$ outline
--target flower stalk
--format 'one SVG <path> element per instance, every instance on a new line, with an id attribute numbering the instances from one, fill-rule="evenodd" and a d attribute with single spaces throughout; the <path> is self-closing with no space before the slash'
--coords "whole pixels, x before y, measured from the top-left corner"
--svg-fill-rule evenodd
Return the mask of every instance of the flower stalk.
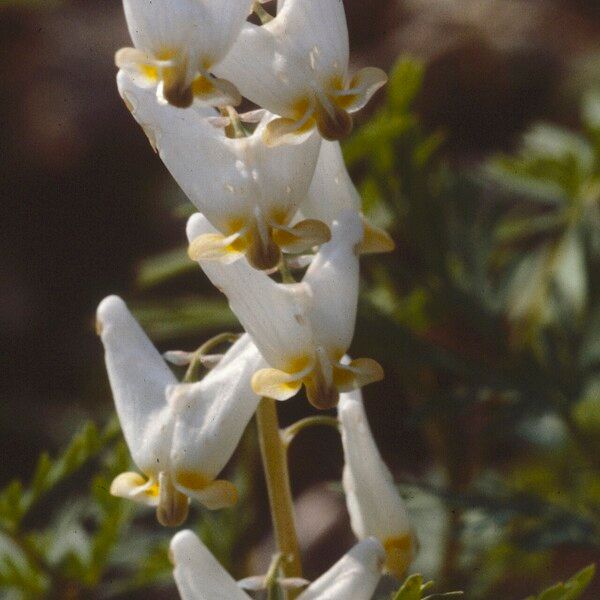
<path id="1" fill-rule="evenodd" d="M 278 549 L 282 556 L 281 569 L 285 577 L 301 577 L 302 571 L 299 545 L 295 526 L 291 490 L 288 470 L 287 453 L 280 432 L 275 401 L 268 398 L 262 398 L 256 413 L 259 441 L 268 493 L 274 533 Z M 293 600 L 298 594 L 293 590 L 289 590 L 287 594 L 288 600 Z"/>

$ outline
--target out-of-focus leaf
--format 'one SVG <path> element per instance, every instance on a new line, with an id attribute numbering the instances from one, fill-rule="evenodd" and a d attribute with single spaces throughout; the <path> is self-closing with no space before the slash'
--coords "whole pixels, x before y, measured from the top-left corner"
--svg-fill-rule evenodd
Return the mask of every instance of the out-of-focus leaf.
<path id="1" fill-rule="evenodd" d="M 387 90 L 388 96 L 388 104 L 391 111 L 402 114 L 407 113 L 410 109 L 412 104 L 420 91 L 424 75 L 424 64 L 409 57 L 401 57 L 395 65 L 390 74 Z"/>
<path id="2" fill-rule="evenodd" d="M 557 584 L 547 589 L 536 596 L 530 596 L 525 600 L 577 600 L 582 595 L 593 579 L 595 572 L 595 566 L 592 564 L 580 571 L 566 582 Z"/>
<path id="3" fill-rule="evenodd" d="M 196 262 L 193 261 L 188 257 L 186 248 L 178 248 L 167 252 L 144 260 L 139 266 L 137 278 L 137 283 L 140 288 L 145 289 L 159 285 L 175 277 L 193 270 L 197 270 L 198 266 Z"/>
<path id="4" fill-rule="evenodd" d="M 197 336 L 208 330 L 219 330 L 239 327 L 237 320 L 229 308 L 226 300 L 222 298 L 185 297 L 163 302 L 145 302 L 136 304 L 132 310 L 150 337 L 158 341 L 171 340 L 184 337 Z"/>

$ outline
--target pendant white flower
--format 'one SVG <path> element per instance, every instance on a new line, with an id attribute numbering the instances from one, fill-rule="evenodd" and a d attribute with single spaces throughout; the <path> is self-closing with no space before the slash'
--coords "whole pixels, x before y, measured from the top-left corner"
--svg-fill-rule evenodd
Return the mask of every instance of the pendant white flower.
<path id="1" fill-rule="evenodd" d="M 135 463 L 142 473 L 122 473 L 111 484 L 111 494 L 156 507 L 158 520 L 164 525 L 177 526 L 187 517 L 189 498 L 196 499 L 208 508 L 215 509 L 233 505 L 237 498 L 236 488 L 230 482 L 216 479 L 235 449 L 246 426 L 256 409 L 259 400 L 250 387 L 251 376 L 264 362 L 248 336 L 243 336 L 230 348 L 216 367 L 199 382 L 191 384 L 180 384 L 121 299 L 111 295 L 101 302 L 97 311 L 97 327 L 105 349 L 106 365 L 117 411 L 125 438 Z"/>
<path id="2" fill-rule="evenodd" d="M 206 216 L 217 231 L 191 240 L 190 254 L 194 259 L 217 260 L 228 263 L 238 259 L 245 254 L 251 264 L 260 269 L 272 269 L 279 263 L 281 250 L 297 253 L 329 240 L 330 233 L 327 225 L 315 220 L 304 220 L 291 226 L 291 221 L 308 192 L 318 158 L 321 140 L 316 133 L 300 144 L 276 148 L 267 147 L 261 136 L 273 115 L 266 114 L 252 135 L 241 138 L 227 138 L 223 130 L 215 127 L 206 119 L 218 113 L 208 108 L 182 111 L 172 107 L 158 105 L 148 91 L 137 88 L 128 73 L 121 71 L 117 78 L 119 90 L 136 119 L 143 127 L 172 175 L 196 207 Z"/>
<path id="3" fill-rule="evenodd" d="M 362 238 L 363 230 L 360 218 L 355 212 L 344 213 L 333 223 L 331 241 L 322 245 L 300 284 L 278 284 L 262 272 L 252 269 L 244 259 L 227 266 L 208 261 L 200 261 L 201 266 L 213 284 L 227 296 L 231 307 L 271 368 L 258 370 L 252 378 L 252 387 L 257 394 L 281 400 L 294 396 L 304 384 L 309 401 L 318 408 L 330 408 L 337 403 L 339 391 L 347 391 L 383 378 L 382 369 L 376 361 L 364 358 L 341 362 L 353 338 L 358 298 L 359 267 L 356 249 Z M 205 217 L 197 213 L 188 220 L 187 233 L 190 241 L 213 230 Z"/>
<path id="4" fill-rule="evenodd" d="M 194 533 L 185 529 L 174 536 L 170 545 L 170 554 L 174 567 L 174 577 L 182 600 L 251 600 L 249 596 L 241 589 Z M 298 596 L 297 600 L 371 600 L 381 575 L 381 569 L 385 555 L 380 543 L 376 539 L 372 538 L 360 542 L 318 579 L 311 584 Z"/>
<path id="5" fill-rule="evenodd" d="M 130 71 L 140 87 L 157 87 L 157 97 L 177 107 L 189 107 L 195 98 L 214 105 L 237 104 L 242 100 L 236 87 L 228 81 L 214 77 L 210 72 L 225 56 L 233 44 L 251 10 L 252 0 L 122 0 L 129 31 L 135 48 L 123 48 L 116 53 L 116 66 Z"/>
<path id="6" fill-rule="evenodd" d="M 339 142 L 323 141 L 321 147 L 314 175 L 307 195 L 300 207 L 301 218 L 315 219 L 323 222 L 330 226 L 342 212 L 349 210 L 360 212 L 363 220 L 364 230 L 364 236 L 360 246 L 360 253 L 391 252 L 394 248 L 394 242 L 386 231 L 370 223 L 361 211 L 361 198 L 351 179 L 346 167 Z"/>
<path id="7" fill-rule="evenodd" d="M 413 559 L 416 547 L 416 541 L 410 526 L 408 514 L 404 502 L 395 485 L 391 474 L 381 457 L 369 427 L 363 404 L 360 389 L 349 393 L 341 394 L 338 408 L 345 462 L 343 474 L 343 485 L 352 528 L 356 536 L 361 539 L 373 536 L 380 540 L 386 551 L 386 569 L 398 577 L 402 577 Z"/>
<path id="8" fill-rule="evenodd" d="M 342 139 L 352 130 L 352 119 L 350 114 L 362 108 L 379 88 L 386 83 L 387 77 L 381 69 L 368 67 L 351 76 L 348 71 L 349 53 L 348 34 L 343 4 L 340 0 L 287 0 L 276 17 L 263 26 L 245 24 L 236 42 L 228 54 L 215 70 L 218 75 L 235 81 L 242 94 L 260 106 L 282 117 L 269 123 L 264 133 L 267 143 L 273 144 L 300 139 L 316 125 L 324 139 Z"/>

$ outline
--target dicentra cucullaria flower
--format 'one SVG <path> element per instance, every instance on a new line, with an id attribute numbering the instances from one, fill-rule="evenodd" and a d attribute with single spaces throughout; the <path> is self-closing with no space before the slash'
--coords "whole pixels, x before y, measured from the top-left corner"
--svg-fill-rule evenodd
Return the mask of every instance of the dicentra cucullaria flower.
<path id="1" fill-rule="evenodd" d="M 251 10 L 253 0 L 123 0 L 124 9 L 130 35 L 135 48 L 124 48 L 118 51 L 115 58 L 117 66 L 130 72 L 136 83 L 142 87 L 156 88 L 158 98 L 178 107 L 189 107 L 195 98 L 212 105 L 239 104 L 241 97 L 236 87 L 228 81 L 214 77 L 211 72 L 230 50 Z"/>
<path id="2" fill-rule="evenodd" d="M 349 393 L 341 394 L 338 409 L 338 416 L 340 421 L 345 462 L 343 473 L 343 485 L 352 528 L 356 536 L 361 539 L 373 536 L 380 540 L 386 550 L 386 569 L 400 578 L 411 563 L 415 551 L 416 541 L 410 525 L 408 514 L 404 502 L 395 485 L 391 474 L 381 457 L 369 427 L 363 404 L 360 389 Z"/>
<path id="3" fill-rule="evenodd" d="M 330 235 L 329 228 L 323 223 L 314 219 L 300 221 L 291 226 L 291 221 L 308 192 L 318 158 L 321 140 L 316 132 L 301 144 L 270 148 L 264 143 L 262 133 L 274 117 L 267 113 L 249 137 L 228 138 L 223 130 L 212 125 L 208 119 L 219 114 L 209 107 L 183 111 L 172 107 L 159 105 L 151 92 L 137 87 L 129 73 L 120 70 L 117 79 L 119 91 L 136 119 L 142 126 L 167 167 L 184 192 L 217 230 L 192 240 L 190 255 L 195 259 L 231 262 L 245 255 L 253 266 L 260 269 L 276 268 L 282 251 L 298 253 L 327 241 Z"/>
<path id="4" fill-rule="evenodd" d="M 264 362 L 248 336 L 243 336 L 228 350 L 219 363 L 200 382 L 181 385 L 121 299 L 110 295 L 102 301 L 97 310 L 97 328 L 105 349 L 106 365 L 117 411 L 125 438 L 135 463 L 142 473 L 122 473 L 111 484 L 111 494 L 156 507 L 158 520 L 164 525 L 176 526 L 187 517 L 189 498 L 196 499 L 208 508 L 215 509 L 233 505 L 237 498 L 236 488 L 230 482 L 216 479 L 234 451 L 248 422 L 255 412 L 259 398 L 251 389 L 250 381 L 253 374 Z"/>
<path id="5" fill-rule="evenodd" d="M 176 534 L 171 542 L 170 549 L 171 558 L 174 564 L 174 576 L 182 600 L 249 600 L 250 598 L 224 569 L 193 532 L 185 530 Z M 382 566 L 385 556 L 382 546 L 376 539 L 370 538 L 362 541 L 355 546 L 325 573 L 298 596 L 297 600 L 370 600 L 380 579 Z"/>
<path id="6" fill-rule="evenodd" d="M 372 359 L 362 358 L 350 361 L 342 361 L 353 337 L 358 297 L 359 271 L 357 248 L 363 237 L 363 227 L 359 214 L 349 211 L 341 214 L 333 223 L 331 240 L 320 248 L 301 282 L 297 284 L 279 284 L 266 274 L 251 268 L 244 258 L 228 266 L 201 259 L 200 265 L 214 285 L 226 295 L 233 311 L 251 337 L 270 367 L 257 371 L 252 378 L 252 386 L 256 394 L 280 400 L 292 398 L 304 384 L 309 401 L 318 408 L 329 408 L 336 405 L 340 391 L 348 391 L 381 379 L 384 374 L 379 364 Z M 191 241 L 214 230 L 203 215 L 196 214 L 188 220 L 187 233 Z"/>
<path id="7" fill-rule="evenodd" d="M 246 23 L 231 50 L 215 69 L 216 73 L 236 83 L 242 94 L 260 106 L 280 116 L 269 123 L 264 132 L 265 139 L 269 145 L 299 140 L 316 126 L 325 139 L 342 139 L 352 130 L 352 119 L 350 114 L 362 108 L 379 88 L 386 83 L 387 77 L 382 70 L 369 67 L 361 70 L 353 76 L 349 75 L 349 49 L 348 34 L 343 4 L 340 0 L 286 0 L 276 18 L 261 26 Z"/>
<path id="8" fill-rule="evenodd" d="M 351 179 L 345 164 L 339 142 L 323 141 L 320 150 L 315 172 L 308 193 L 300 207 L 301 218 L 318 220 L 331 226 L 341 213 L 348 210 L 357 212 L 361 211 L 361 198 Z M 387 232 L 369 222 L 361 212 L 364 227 L 364 235 L 359 248 L 361 253 L 367 253 L 388 252 L 394 250 L 394 242 Z"/>

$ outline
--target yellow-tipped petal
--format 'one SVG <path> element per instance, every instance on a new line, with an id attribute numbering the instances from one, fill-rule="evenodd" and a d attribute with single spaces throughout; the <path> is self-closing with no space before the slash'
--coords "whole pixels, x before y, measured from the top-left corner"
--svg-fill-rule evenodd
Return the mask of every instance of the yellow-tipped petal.
<path id="1" fill-rule="evenodd" d="M 394 241 L 386 231 L 372 224 L 363 215 L 364 236 L 362 241 L 359 246 L 359 253 L 364 254 L 383 253 L 393 251 L 395 247 Z"/>
<path id="2" fill-rule="evenodd" d="M 159 486 L 155 481 L 147 480 L 140 474 L 133 472 L 125 472 L 118 475 L 112 482 L 110 488 L 111 495 L 127 499 L 150 506 L 157 506 L 159 499 Z"/>
<path id="3" fill-rule="evenodd" d="M 215 233 L 208 233 L 195 238 L 190 244 L 188 248 L 188 256 L 193 260 L 215 260 L 227 264 L 233 262 L 242 256 L 243 253 L 238 249 L 234 247 L 235 242 L 239 239 L 238 235 L 226 237 L 221 234 Z"/>
<path id="4" fill-rule="evenodd" d="M 301 379 L 295 379 L 293 375 L 277 369 L 269 368 L 265 368 L 256 372 L 252 378 L 251 384 L 254 392 L 258 395 L 279 400 L 286 400 L 294 396 L 300 389 L 302 385 Z"/>
<path id="5" fill-rule="evenodd" d="M 374 67 L 366 67 L 357 72 L 352 79 L 349 86 L 349 93 L 346 97 L 342 96 L 338 99 L 346 110 L 351 113 L 362 109 L 369 101 L 376 91 L 386 84 L 388 80 L 386 73 L 381 69 Z"/>
<path id="6" fill-rule="evenodd" d="M 334 379 L 340 392 L 345 392 L 362 387 L 371 383 L 384 379 L 384 371 L 380 364 L 375 360 L 368 358 L 353 359 L 348 365 L 336 365 L 334 375 Z"/>
<path id="7" fill-rule="evenodd" d="M 291 227 L 274 227 L 273 232 L 273 237 L 276 244 L 285 252 L 297 254 L 308 250 L 314 246 L 318 246 L 329 241 L 331 237 L 331 232 L 328 226 L 321 221 L 314 219 L 306 219 Z"/>
<path id="8" fill-rule="evenodd" d="M 242 98 L 236 86 L 227 80 L 205 75 L 198 75 L 194 80 L 191 87 L 192 93 L 195 98 L 203 102 L 218 106 L 230 105 L 235 107 L 241 103 Z"/>
<path id="9" fill-rule="evenodd" d="M 209 510 L 217 510 L 234 506 L 238 500 L 238 492 L 236 486 L 230 482 L 225 480 L 215 480 L 202 489 L 189 493 Z"/>
<path id="10" fill-rule="evenodd" d="M 276 146 L 284 144 L 299 144 L 303 142 L 310 136 L 315 125 L 315 120 L 311 117 L 298 119 L 298 120 L 283 117 L 274 119 L 267 124 L 263 133 L 263 140 L 267 146 Z"/>
<path id="11" fill-rule="evenodd" d="M 412 533 L 408 533 L 398 537 L 386 539 L 383 544 L 386 554 L 385 570 L 400 579 L 404 576 L 414 557 L 416 542 L 414 535 Z"/>

